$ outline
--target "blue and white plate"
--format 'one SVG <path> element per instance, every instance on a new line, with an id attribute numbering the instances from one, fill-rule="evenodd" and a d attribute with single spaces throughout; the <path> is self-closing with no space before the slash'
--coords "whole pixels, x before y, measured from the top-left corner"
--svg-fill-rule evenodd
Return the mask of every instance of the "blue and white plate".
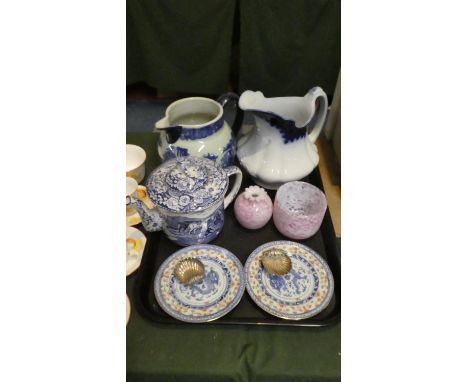
<path id="1" fill-rule="evenodd" d="M 267 312 L 275 316 L 286 319 L 297 320 L 311 317 L 319 313 L 327 307 L 333 295 L 334 285 L 333 276 L 327 263 L 315 252 L 310 248 L 304 245 L 290 241 L 274 241 L 263 245 L 254 250 L 245 263 L 246 285 L 248 293 L 258 306 Z M 286 251 L 292 263 L 291 271 L 283 276 L 273 275 L 265 271 L 261 263 L 261 256 L 264 251 L 273 247 L 280 248 Z"/>
<path id="2" fill-rule="evenodd" d="M 245 281 L 243 267 L 237 257 L 227 250 L 218 246 L 205 244 L 187 247 L 176 252 L 163 262 L 156 275 L 154 285 L 154 290 L 157 302 L 165 312 L 177 319 L 187 322 L 195 323 L 212 321 L 230 312 L 239 302 L 245 289 Z M 178 262 L 188 257 L 194 257 L 201 261 L 205 268 L 205 277 L 201 282 L 191 285 L 184 285 L 175 278 L 174 269 Z"/>

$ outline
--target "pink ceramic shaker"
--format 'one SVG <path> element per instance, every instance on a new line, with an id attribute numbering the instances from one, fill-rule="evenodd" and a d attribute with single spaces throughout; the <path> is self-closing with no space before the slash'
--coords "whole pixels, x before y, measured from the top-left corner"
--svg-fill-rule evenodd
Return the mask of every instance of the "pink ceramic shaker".
<path id="1" fill-rule="evenodd" d="M 242 226 L 248 229 L 258 229 L 266 225 L 266 223 L 270 220 L 273 210 L 273 204 L 270 198 L 264 189 L 258 186 L 250 186 L 241 194 L 237 198 L 234 205 L 234 212 L 237 220 Z"/>

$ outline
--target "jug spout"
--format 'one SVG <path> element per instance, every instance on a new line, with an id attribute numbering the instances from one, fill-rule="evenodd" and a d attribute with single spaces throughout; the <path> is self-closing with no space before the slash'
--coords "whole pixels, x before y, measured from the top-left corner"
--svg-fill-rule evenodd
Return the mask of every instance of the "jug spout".
<path id="1" fill-rule="evenodd" d="M 165 117 L 156 122 L 155 125 L 154 131 L 156 131 L 160 129 L 163 129 L 169 127 L 169 120 L 167 116 L 165 116 Z"/>
<path id="2" fill-rule="evenodd" d="M 146 231 L 151 232 L 162 230 L 163 224 L 163 219 L 162 217 L 155 208 L 150 209 L 140 200 L 132 196 L 127 196 L 127 204 L 134 208 L 139 214 L 142 220 L 142 224 Z"/>
<path id="3" fill-rule="evenodd" d="M 169 120 L 167 116 L 155 123 L 154 133 L 155 132 L 164 132 L 166 135 L 166 139 L 168 144 L 172 144 L 176 142 L 179 138 L 181 135 L 182 131 L 182 127 L 180 126 L 172 126 L 169 124 Z"/>

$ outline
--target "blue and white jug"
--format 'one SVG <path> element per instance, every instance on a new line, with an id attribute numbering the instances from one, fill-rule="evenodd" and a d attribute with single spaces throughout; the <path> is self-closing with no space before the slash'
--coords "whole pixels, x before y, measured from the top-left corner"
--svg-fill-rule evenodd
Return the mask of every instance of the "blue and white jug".
<path id="1" fill-rule="evenodd" d="M 155 131 L 161 133 L 158 142 L 158 153 L 163 161 L 176 157 L 189 156 L 197 156 L 213 160 L 223 167 L 232 165 L 236 154 L 236 143 L 232 129 L 224 119 L 224 112 L 223 107 L 230 102 L 237 104 L 239 97 L 233 93 L 227 93 L 219 97 L 217 101 L 202 97 L 193 97 L 181 99 L 174 102 L 167 108 L 165 117 L 155 123 Z M 239 128 L 242 121 L 243 114 L 242 110 L 237 109 L 233 128 L 234 132 Z"/>
<path id="2" fill-rule="evenodd" d="M 320 161 L 315 143 L 324 125 L 328 105 L 327 96 L 320 87 L 314 87 L 303 97 L 288 97 L 266 98 L 260 90 L 255 92 L 248 90 L 243 93 L 239 100 L 239 107 L 245 111 L 251 111 L 254 116 L 254 126 L 250 133 L 239 139 L 238 144 L 237 156 L 241 164 L 249 173 L 257 184 L 267 189 L 277 189 L 284 183 L 301 179 L 310 174 Z"/>

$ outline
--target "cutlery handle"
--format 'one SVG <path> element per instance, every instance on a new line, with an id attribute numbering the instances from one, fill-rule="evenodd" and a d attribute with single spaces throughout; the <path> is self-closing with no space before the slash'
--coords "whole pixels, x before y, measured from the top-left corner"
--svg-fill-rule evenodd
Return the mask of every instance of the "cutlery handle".
<path id="1" fill-rule="evenodd" d="M 229 194 L 225 197 L 224 202 L 224 209 L 226 209 L 233 200 L 234 198 L 237 194 L 241 185 L 242 181 L 242 173 L 240 169 L 238 167 L 234 166 L 230 166 L 224 169 L 226 172 L 228 176 L 236 175 L 235 176 L 235 182 Z"/>

